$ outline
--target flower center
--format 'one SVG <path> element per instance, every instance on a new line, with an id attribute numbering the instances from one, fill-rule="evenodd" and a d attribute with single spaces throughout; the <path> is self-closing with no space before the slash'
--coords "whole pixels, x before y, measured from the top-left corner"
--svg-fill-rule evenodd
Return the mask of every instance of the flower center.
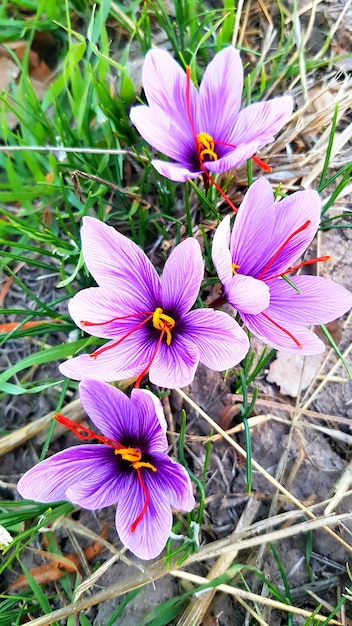
<path id="1" fill-rule="evenodd" d="M 163 308 L 157 307 L 153 313 L 152 322 L 155 329 L 165 332 L 166 336 L 166 341 L 167 345 L 171 345 L 172 334 L 171 336 L 171 331 L 175 326 L 175 320 L 171 317 L 163 313 Z"/>
<path id="2" fill-rule="evenodd" d="M 233 275 L 236 275 L 237 274 L 237 270 L 240 269 L 240 265 L 237 264 L 233 262 L 232 265 L 232 271 Z"/>
<path id="3" fill-rule="evenodd" d="M 114 454 L 121 456 L 122 460 L 126 461 L 131 463 L 131 467 L 137 472 L 138 480 L 144 495 L 144 504 L 141 512 L 133 522 L 130 529 L 131 532 L 135 532 L 137 526 L 144 516 L 148 508 L 149 502 L 149 494 L 142 477 L 141 468 L 147 468 L 157 473 L 156 467 L 150 463 L 142 461 L 142 455 L 139 449 L 124 446 L 118 442 L 109 438 L 96 433 L 59 413 L 54 415 L 54 419 L 65 426 L 75 434 L 79 439 L 84 440 L 95 439 L 104 444 L 110 446 L 114 449 Z"/>
<path id="4" fill-rule="evenodd" d="M 111 323 L 134 318 L 144 318 L 119 339 L 103 346 L 88 356 L 95 359 L 101 354 L 108 350 L 116 347 L 138 330 L 151 321 L 153 328 L 160 331 L 160 336 L 147 366 L 139 375 L 134 387 L 138 388 L 143 378 L 150 368 L 154 360 L 162 342 L 165 334 L 167 346 L 170 346 L 172 338 L 171 330 L 175 327 L 176 322 L 172 317 L 164 313 L 162 307 L 157 307 L 154 311 L 134 313 L 123 317 L 118 317 L 102 322 L 92 322 L 85 320 L 81 320 L 81 324 L 88 327 L 97 326 L 103 326 Z"/>
<path id="5" fill-rule="evenodd" d="M 218 158 L 217 154 L 215 151 L 215 143 L 213 138 L 209 133 L 202 132 L 197 135 L 197 150 L 201 164 L 207 161 L 216 161 Z"/>

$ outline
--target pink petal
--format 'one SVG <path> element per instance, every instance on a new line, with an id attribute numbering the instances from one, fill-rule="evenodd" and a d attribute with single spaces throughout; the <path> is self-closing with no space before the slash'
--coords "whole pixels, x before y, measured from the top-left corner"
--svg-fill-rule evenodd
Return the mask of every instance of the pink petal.
<path id="1" fill-rule="evenodd" d="M 227 142 L 231 135 L 241 103 L 243 84 L 243 69 L 239 51 L 230 46 L 217 53 L 206 69 L 200 86 L 199 95 L 199 111 L 198 132 L 206 132 L 216 139 Z"/>
<path id="2" fill-rule="evenodd" d="M 168 449 L 168 444 L 166 436 L 166 432 L 167 426 L 163 408 L 160 400 L 153 393 L 148 390 L 133 389 L 131 393 L 131 402 L 134 412 L 133 432 L 136 432 L 135 437 L 137 441 L 145 441 L 148 449 L 151 453 L 160 452 L 164 452 Z"/>
<path id="3" fill-rule="evenodd" d="M 271 241 L 267 251 L 266 259 L 271 259 L 275 253 L 285 242 L 290 236 L 309 221 L 309 223 L 305 229 L 298 233 L 288 242 L 280 253 L 277 259 L 271 264 L 264 276 L 274 276 L 285 271 L 296 262 L 306 249 L 314 238 L 320 222 L 320 218 L 321 204 L 319 195 L 316 191 L 310 190 L 296 192 L 286 198 L 275 204 L 275 222 Z"/>
<path id="4" fill-rule="evenodd" d="M 149 304 L 154 308 L 143 311 L 138 293 L 132 294 L 121 291 L 115 288 L 108 289 L 105 287 L 92 287 L 80 291 L 71 299 L 68 306 L 70 314 L 76 325 L 86 332 L 94 336 L 104 338 L 117 340 L 136 327 L 144 321 L 154 310 L 157 303 L 154 299 Z"/>
<path id="5" fill-rule="evenodd" d="M 131 108 L 130 115 L 131 121 L 136 127 L 141 136 L 153 147 L 167 156 L 176 161 L 187 161 L 194 150 L 195 141 L 191 131 L 187 136 L 176 127 L 172 118 L 166 116 L 161 110 L 142 105 Z"/>
<path id="6" fill-rule="evenodd" d="M 170 119 L 177 130 L 176 136 L 170 136 L 170 142 L 178 142 L 181 136 L 192 137 L 192 131 L 187 114 L 186 93 L 186 73 L 168 52 L 158 49 L 153 49 L 148 52 L 144 62 L 142 76 L 143 87 L 149 104 L 156 114 L 161 111 Z M 196 113 L 198 94 L 196 89 L 192 82 L 190 84 L 190 102 L 191 114 L 194 125 L 196 126 Z"/>
<path id="7" fill-rule="evenodd" d="M 259 275 L 261 267 L 268 261 L 267 249 L 270 244 L 275 224 L 275 212 L 273 194 L 270 183 L 264 178 L 260 178 L 250 186 L 240 206 L 237 214 L 232 232 L 230 245 L 232 261 L 239 266 L 239 273 L 255 277 Z"/>
<path id="8" fill-rule="evenodd" d="M 150 335 L 141 330 L 126 339 L 116 347 L 110 347 L 96 357 L 85 354 L 69 359 L 60 365 L 59 369 L 61 373 L 75 380 L 81 380 L 84 378 L 89 378 L 108 382 L 112 381 L 125 380 L 141 373 L 151 360 L 156 345 L 156 341 L 150 341 Z M 103 347 L 113 346 L 114 341 L 108 343 Z"/>
<path id="9" fill-rule="evenodd" d="M 211 172 L 218 173 L 226 172 L 230 169 L 237 167 L 246 160 L 252 157 L 259 148 L 259 142 L 254 140 L 244 144 L 238 142 L 235 144 L 236 148 L 230 151 L 224 156 L 222 156 L 215 161 L 209 161 L 204 164 L 206 169 Z"/>
<path id="10" fill-rule="evenodd" d="M 199 360 L 199 352 L 198 348 L 191 338 L 185 337 L 182 329 L 182 335 L 176 332 L 172 337 L 171 343 L 168 347 L 164 341 L 160 346 L 159 350 L 150 368 L 149 375 L 149 379 L 153 384 L 171 389 L 179 387 L 185 387 L 193 381 L 194 376 Z"/>
<path id="11" fill-rule="evenodd" d="M 84 409 L 98 430 L 107 437 L 118 442 L 129 440 L 133 442 L 138 442 L 142 452 L 155 451 L 164 452 L 168 446 L 166 435 L 166 421 L 160 400 L 150 392 L 145 390 L 133 390 L 130 399 L 123 392 L 109 384 L 99 381 L 85 378 L 79 385 L 80 397 Z"/>
<path id="12" fill-rule="evenodd" d="M 238 274 L 225 286 L 225 292 L 227 300 L 238 312 L 242 313 L 257 314 L 264 310 L 269 306 L 270 298 L 270 292 L 267 284 L 252 277 Z"/>
<path id="13" fill-rule="evenodd" d="M 296 324 L 325 324 L 338 318 L 352 307 L 352 293 L 330 279 L 321 277 L 300 275 L 289 277 L 302 293 L 299 293 L 282 279 L 267 281 L 270 288 L 270 312 L 278 319 Z"/>
<path id="14" fill-rule="evenodd" d="M 259 145 L 258 149 L 273 141 L 275 136 L 288 120 L 292 112 L 293 106 L 293 99 L 289 96 L 283 96 L 264 102 L 260 102 L 249 105 L 240 112 L 233 130 L 230 142 L 238 145 L 243 143 L 247 144 L 253 141 L 258 141 Z"/>
<path id="15" fill-rule="evenodd" d="M 157 498 L 152 498 L 151 494 L 148 508 L 145 514 L 137 526 L 134 532 L 131 532 L 132 525 L 141 513 L 145 500 L 145 496 L 140 485 L 136 473 L 130 491 L 126 493 L 125 497 L 119 501 L 116 514 L 116 528 L 121 541 L 133 554 L 142 559 L 152 559 L 159 555 L 165 546 L 170 534 L 172 527 L 172 514 L 170 505 L 165 499 L 162 492 L 157 494 Z M 147 473 L 152 471 L 147 469 L 143 471 L 143 479 L 145 479 Z"/>
<path id="16" fill-rule="evenodd" d="M 162 287 L 162 301 L 165 312 L 170 311 L 169 315 L 181 316 L 189 310 L 193 305 L 198 296 L 201 283 L 204 273 L 204 269 L 201 251 L 199 243 L 194 239 L 188 238 L 176 246 L 165 263 L 161 281 Z"/>
<path id="17" fill-rule="evenodd" d="M 212 245 L 212 259 L 216 270 L 221 282 L 226 285 L 231 282 L 233 276 L 232 265 L 232 260 L 229 248 L 230 234 L 230 215 L 227 215 L 219 224 L 215 232 Z"/>
<path id="18" fill-rule="evenodd" d="M 194 179 L 201 175 L 204 172 L 191 169 L 185 166 L 185 163 L 173 163 L 165 161 L 159 160 L 152 160 L 152 164 L 159 174 L 168 178 L 173 181 L 178 182 L 185 182 L 189 179 Z"/>
<path id="19" fill-rule="evenodd" d="M 188 313 L 184 319 L 185 329 L 184 334 L 188 339 L 196 344 L 199 350 L 200 360 L 203 364 L 211 369 L 218 371 L 222 371 L 233 367 L 239 363 L 245 356 L 249 348 L 249 342 L 246 334 L 232 317 L 224 312 L 211 309 L 197 309 Z"/>
<path id="20" fill-rule="evenodd" d="M 93 444 L 73 446 L 44 460 L 26 472 L 17 485 L 18 491 L 22 497 L 40 502 L 50 502 L 70 499 L 67 492 L 72 485 L 79 482 L 86 482 L 93 483 L 98 490 L 109 482 L 110 490 L 106 490 L 106 502 L 103 506 L 116 502 L 113 482 L 114 470 L 114 457 L 113 450 L 105 445 Z M 96 500 L 100 500 L 101 493 Z M 99 508 L 95 506 L 85 508 Z"/>
<path id="21" fill-rule="evenodd" d="M 273 348 L 277 349 L 283 352 L 292 353 L 298 353 L 302 355 L 319 354 L 325 350 L 324 343 L 318 338 L 316 334 L 300 325 L 290 324 L 282 324 L 296 339 L 301 344 L 300 348 L 289 335 L 280 330 L 262 314 L 256 315 L 245 315 L 241 316 L 248 329 L 266 344 Z M 265 313 L 270 312 L 270 306 Z"/>
<path id="22" fill-rule="evenodd" d="M 152 559 L 159 555 L 168 540 L 172 527 L 172 517 L 171 506 L 184 511 L 191 511 L 195 504 L 192 492 L 192 486 L 187 473 L 180 464 L 164 455 L 159 455 L 152 459 L 158 471 L 153 472 L 148 469 L 141 469 L 142 478 L 149 496 L 149 504 L 145 514 L 137 525 L 135 531 L 131 533 L 131 526 L 141 513 L 145 500 L 145 496 L 139 483 L 135 478 L 130 491 L 119 503 L 116 516 L 116 527 L 121 540 L 127 548 L 141 559 Z"/>
<path id="23" fill-rule="evenodd" d="M 81 231 L 83 255 L 87 267 L 99 285 L 108 289 L 117 289 L 129 293 L 134 292 L 138 293 L 141 304 L 144 310 L 149 310 L 154 299 L 158 299 L 160 295 L 160 282 L 156 271 L 146 255 L 136 244 L 113 228 L 94 218 L 85 216 L 83 220 L 83 225 Z"/>

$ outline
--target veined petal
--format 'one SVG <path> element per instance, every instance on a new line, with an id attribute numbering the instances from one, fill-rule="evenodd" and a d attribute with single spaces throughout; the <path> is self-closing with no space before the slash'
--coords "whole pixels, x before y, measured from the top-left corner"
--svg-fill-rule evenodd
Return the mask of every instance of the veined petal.
<path id="1" fill-rule="evenodd" d="M 234 47 L 230 46 L 215 55 L 214 59 L 210 62 L 205 71 L 199 90 L 199 109 L 198 132 L 206 132 L 212 136 L 215 140 L 228 141 L 233 129 L 235 121 L 241 105 L 241 101 L 243 86 L 243 68 L 239 52 Z"/>
<path id="2" fill-rule="evenodd" d="M 175 460 L 165 455 L 153 455 L 153 465 L 157 468 L 157 472 L 152 474 L 149 473 L 145 475 L 145 483 L 152 498 L 157 499 L 160 494 L 167 500 L 172 508 L 176 510 L 189 512 L 194 508 L 195 504 L 191 480 L 185 468 Z"/>
<path id="3" fill-rule="evenodd" d="M 239 363 L 244 357 L 248 351 L 249 347 L 249 342 L 246 334 L 232 317 L 224 312 L 211 309 L 197 309 L 188 313 L 184 319 L 184 336 L 195 343 L 199 350 L 200 360 L 203 364 L 211 369 L 218 371 L 222 371 L 233 367 Z"/>
<path id="4" fill-rule="evenodd" d="M 137 375 L 141 373 L 151 360 L 156 344 L 145 331 L 142 328 L 133 335 L 127 338 L 118 345 L 114 347 L 114 341 L 108 343 L 104 345 L 105 350 L 95 358 L 87 354 L 82 355 L 69 359 L 60 365 L 59 369 L 61 373 L 75 380 L 80 380 L 87 378 L 109 382 L 111 381 L 124 380 Z"/>
<path id="5" fill-rule="evenodd" d="M 232 279 L 225 287 L 225 292 L 227 300 L 238 312 L 243 313 L 257 314 L 264 310 L 269 306 L 270 298 L 270 292 L 269 287 L 267 284 L 252 277 L 239 274 L 236 274 Z"/>
<path id="6" fill-rule="evenodd" d="M 333 281 L 322 277 L 300 275 L 290 277 L 291 282 L 302 292 L 300 294 L 283 279 L 278 279 L 268 282 L 270 289 L 270 312 L 277 319 L 296 324 L 324 324 L 332 321 L 341 316 L 352 307 L 352 293 Z"/>
<path id="7" fill-rule="evenodd" d="M 157 494 L 156 498 L 149 494 L 149 505 L 144 516 L 138 524 L 134 532 L 131 532 L 131 527 L 142 511 L 145 501 L 145 495 L 138 481 L 137 472 L 133 477 L 133 483 L 123 499 L 119 501 L 116 514 L 116 528 L 121 541 L 130 551 L 138 557 L 145 560 L 152 559 L 159 555 L 165 546 L 170 534 L 172 526 L 172 514 L 170 505 L 164 497 L 162 492 Z M 150 470 L 142 471 L 143 480 L 147 480 L 147 474 Z"/>
<path id="8" fill-rule="evenodd" d="M 134 411 L 134 419 L 133 430 L 137 431 L 136 440 L 141 442 L 140 448 L 142 452 L 164 452 L 168 449 L 168 444 L 166 436 L 166 431 L 167 425 L 161 401 L 151 392 L 147 390 L 133 389 L 131 395 L 131 401 Z"/>
<path id="9" fill-rule="evenodd" d="M 161 111 L 172 120 L 172 122 L 178 130 L 176 136 L 170 138 L 171 141 L 177 142 L 182 134 L 187 137 L 192 137 L 192 130 L 187 115 L 186 90 L 186 73 L 168 52 L 158 49 L 153 49 L 148 52 L 145 59 L 142 72 L 142 80 L 144 89 L 149 105 L 157 113 Z M 196 126 L 197 105 L 198 93 L 192 82 L 190 84 L 190 106 L 193 123 Z"/>
<path id="10" fill-rule="evenodd" d="M 151 302 L 152 307 L 147 310 L 143 309 L 138 294 L 122 292 L 117 289 L 108 289 L 105 287 L 92 287 L 80 291 L 70 300 L 68 306 L 70 314 L 76 325 L 89 334 L 98 337 L 117 340 L 124 336 L 130 331 L 135 328 L 145 320 L 155 309 L 156 305 L 156 301 Z"/>
<path id="11" fill-rule="evenodd" d="M 183 163 L 176 163 L 153 159 L 151 163 L 158 172 L 160 174 L 168 178 L 173 181 L 178 182 L 185 182 L 189 179 L 194 179 L 202 175 L 203 172 L 190 169 L 190 165 Z"/>
<path id="12" fill-rule="evenodd" d="M 40 502 L 50 502 L 68 499 L 67 491 L 74 483 L 89 480 L 94 480 L 97 488 L 111 480 L 111 470 L 114 453 L 112 449 L 104 445 L 94 444 L 89 444 L 71 447 L 44 460 L 26 472 L 17 485 L 18 490 L 22 497 Z"/>
<path id="13" fill-rule="evenodd" d="M 187 136 L 179 129 L 175 125 L 172 118 L 166 116 L 162 110 L 148 107 L 144 105 L 131 107 L 130 115 L 131 121 L 136 127 L 141 136 L 153 147 L 167 156 L 176 161 L 181 161 L 187 163 L 191 154 L 195 151 L 194 143 L 194 138 L 191 133 Z"/>
<path id="14" fill-rule="evenodd" d="M 137 427 L 139 413 L 138 409 L 132 401 L 120 390 L 107 383 L 98 380 L 90 379 L 83 379 L 79 386 L 80 397 L 83 408 L 94 424 L 97 429 L 105 436 L 118 442 L 130 436 L 137 439 L 140 432 L 139 426 Z"/>
<path id="15" fill-rule="evenodd" d="M 240 111 L 233 129 L 232 136 L 229 142 L 237 145 L 254 141 L 258 141 L 259 145 L 258 149 L 273 141 L 274 137 L 287 121 L 292 113 L 293 105 L 293 99 L 289 96 L 283 96 L 264 102 L 260 102 L 252 104 Z"/>
<path id="16" fill-rule="evenodd" d="M 238 273 L 257 277 L 260 273 L 260 269 L 268 260 L 267 250 L 271 240 L 275 224 L 275 211 L 273 195 L 270 183 L 264 178 L 260 178 L 250 186 L 238 210 L 234 226 L 232 232 L 230 246 L 232 261 L 238 266 Z"/>
<path id="17" fill-rule="evenodd" d="M 214 234 L 212 246 L 212 259 L 220 280 L 225 286 L 231 282 L 233 275 L 231 254 L 229 249 L 230 233 L 230 215 L 227 215 L 219 224 Z"/>
<path id="18" fill-rule="evenodd" d="M 141 305 L 146 310 L 153 310 L 153 305 L 157 306 L 160 295 L 160 282 L 157 273 L 149 259 L 136 244 L 113 228 L 94 218 L 85 216 L 83 220 L 83 225 L 81 231 L 83 255 L 87 267 L 99 285 L 109 289 L 116 289 L 130 293 L 134 291 L 138 293 Z"/>
<path id="19" fill-rule="evenodd" d="M 201 251 L 198 241 L 192 238 L 188 238 L 177 245 L 171 253 L 164 266 L 161 282 L 162 288 L 162 302 L 165 312 L 170 311 L 170 315 L 175 314 L 177 318 L 189 311 L 198 296 L 201 283 L 204 273 L 204 269 Z"/>
<path id="20" fill-rule="evenodd" d="M 126 493 L 130 491 L 132 479 L 132 469 L 129 473 L 125 468 L 121 467 L 123 462 L 115 456 L 112 448 L 108 448 L 111 456 L 109 464 L 107 464 L 105 474 L 97 469 L 96 473 L 87 475 L 84 480 L 76 481 L 68 487 L 66 492 L 68 500 L 88 510 L 95 510 L 116 504 L 122 499 L 126 497 Z M 106 450 L 106 446 L 102 446 Z"/>
<path id="21" fill-rule="evenodd" d="M 256 315 L 245 315 L 241 316 L 248 329 L 266 344 L 273 348 L 277 349 L 283 352 L 292 353 L 298 353 L 302 355 L 319 354 L 325 350 L 324 343 L 319 339 L 315 333 L 300 325 L 290 324 L 282 324 L 289 333 L 291 333 L 301 345 L 300 348 L 288 334 L 281 330 L 273 323 L 264 317 L 263 313 Z M 270 306 L 264 313 L 270 316 Z"/>
<path id="22" fill-rule="evenodd" d="M 168 347 L 165 341 L 161 343 L 159 350 L 151 366 L 149 373 L 149 379 L 153 384 L 171 389 L 179 387 L 185 387 L 193 381 L 194 376 L 199 360 L 199 351 L 197 345 L 193 342 L 191 338 L 186 338 L 182 329 L 182 334 L 176 332 L 172 337 L 171 343 Z"/>
<path id="23" fill-rule="evenodd" d="M 235 144 L 237 147 L 215 161 L 208 161 L 204 163 L 205 168 L 211 172 L 217 173 L 221 173 L 233 168 L 237 167 L 246 160 L 252 157 L 259 148 L 259 142 L 254 140 L 245 144 L 241 144 L 239 143 Z"/>
<path id="24" fill-rule="evenodd" d="M 270 260 L 283 243 L 296 231 L 308 221 L 310 222 L 306 228 L 294 236 L 285 246 L 276 259 L 270 266 L 262 278 L 274 276 L 283 272 L 299 258 L 309 245 L 313 239 L 319 226 L 320 220 L 321 203 L 319 195 L 316 191 L 310 190 L 297 191 L 274 205 L 275 209 L 275 222 L 270 243 L 268 246 L 265 263 L 259 264 L 258 269 L 265 268 L 268 260 Z"/>

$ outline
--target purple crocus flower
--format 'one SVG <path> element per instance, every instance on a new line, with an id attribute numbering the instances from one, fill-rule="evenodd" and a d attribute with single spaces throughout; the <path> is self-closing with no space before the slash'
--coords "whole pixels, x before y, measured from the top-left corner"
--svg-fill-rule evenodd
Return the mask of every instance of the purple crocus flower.
<path id="1" fill-rule="evenodd" d="M 177 245 L 166 261 L 161 280 L 145 254 L 137 245 L 111 227 L 93 218 L 85 217 L 81 231 L 83 255 L 87 266 L 99 286 L 82 290 L 69 302 L 69 311 L 76 324 L 88 333 L 112 340 L 91 354 L 84 354 L 68 360 L 60 366 L 60 371 L 65 375 L 77 380 L 87 377 L 107 381 L 122 380 L 137 376 L 137 388 L 147 371 L 152 383 L 170 388 L 187 386 L 192 381 L 199 361 L 211 369 L 221 371 L 233 367 L 244 358 L 249 346 L 248 338 L 234 319 L 226 313 L 203 308 L 189 311 L 198 296 L 204 271 L 200 245 L 195 239 L 190 238 Z"/>
<path id="2" fill-rule="evenodd" d="M 68 500 L 86 509 L 93 510 L 117 504 L 116 529 L 123 544 L 140 559 L 152 559 L 162 551 L 168 539 L 172 526 L 172 508 L 190 512 L 194 507 L 191 482 L 185 468 L 167 455 L 166 423 L 161 403 L 150 391 L 133 389 L 130 399 L 121 391 L 106 383 L 86 379 L 79 384 L 82 405 L 94 424 L 104 435 L 99 435 L 59 414 L 55 416 L 57 420 L 67 426 L 82 440 L 95 438 L 101 443 L 74 446 L 51 456 L 28 471 L 19 481 L 18 490 L 22 497 L 42 502 Z"/>
<path id="3" fill-rule="evenodd" d="M 224 298 L 237 310 L 248 329 L 263 341 L 271 346 L 284 352 L 299 352 L 303 354 L 314 354 L 324 351 L 324 344 L 315 333 L 304 326 L 325 324 L 344 314 L 352 305 L 352 294 L 333 281 L 322 277 L 304 275 L 292 276 L 290 285 L 283 277 L 290 274 L 303 266 L 317 262 L 330 260 L 328 256 L 310 260 L 293 265 L 311 243 L 320 222 L 320 200 L 317 192 L 308 190 L 296 192 L 275 204 L 270 183 L 261 177 L 250 187 L 240 207 L 231 233 L 230 216 L 226 216 L 218 227 L 214 236 L 212 252 L 213 261 L 223 286 Z M 258 298 L 258 311 L 253 311 L 253 292 Z"/>
<path id="4" fill-rule="evenodd" d="M 149 106 L 136 106 L 131 109 L 131 120 L 143 138 L 159 151 L 171 158 L 173 163 L 154 159 L 152 163 L 159 173 L 174 181 L 182 181 L 204 175 L 205 179 L 215 184 L 208 172 L 219 173 L 238 166 L 261 148 L 274 140 L 274 136 L 287 121 L 292 112 L 293 102 L 290 96 L 279 97 L 265 102 L 254 103 L 240 111 L 243 85 L 243 68 L 238 49 L 227 47 L 216 55 L 206 69 L 198 92 L 191 80 L 189 66 L 185 73 L 168 52 L 156 49 L 148 52 L 144 62 L 142 80 Z M 264 164 L 254 157 L 257 162 L 265 168 Z"/>

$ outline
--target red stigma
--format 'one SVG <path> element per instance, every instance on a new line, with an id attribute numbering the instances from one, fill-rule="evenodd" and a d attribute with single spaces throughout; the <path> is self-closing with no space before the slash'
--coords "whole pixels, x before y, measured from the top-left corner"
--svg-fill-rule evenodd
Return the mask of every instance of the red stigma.
<path id="1" fill-rule="evenodd" d="M 119 345 L 127 338 L 142 327 L 149 321 L 153 318 L 153 313 L 150 313 L 146 319 L 145 319 L 135 327 L 126 333 L 123 337 L 116 341 L 97 350 L 88 356 L 94 359 L 101 354 L 106 351 Z M 128 317 L 132 317 L 136 314 L 129 316 L 124 317 L 126 318 L 113 318 L 116 319 L 125 319 Z M 94 323 L 89 325 L 95 325 Z M 113 321 L 112 319 L 108 321 Z"/>
<path id="2" fill-rule="evenodd" d="M 288 330 L 275 321 L 273 319 L 263 312 L 261 312 L 261 316 L 262 315 L 276 327 L 283 332 L 292 339 L 299 349 L 303 347 L 299 340 Z"/>
<path id="3" fill-rule="evenodd" d="M 319 257 L 318 257 L 302 262 L 295 266 L 288 268 L 286 271 L 274 276 L 270 276 L 269 278 L 265 279 L 265 282 L 284 276 L 295 271 L 296 271 L 302 267 L 306 266 L 320 262 L 325 262 L 330 260 L 332 258 L 328 255 L 325 256 Z"/>
<path id="4" fill-rule="evenodd" d="M 104 444 L 108 445 L 116 449 L 120 449 L 125 448 L 120 443 L 109 438 L 98 434 L 87 428 L 68 418 L 60 413 L 54 414 L 54 419 L 66 427 L 72 432 L 80 439 L 84 441 L 91 439 L 95 439 L 99 441 Z"/>
<path id="5" fill-rule="evenodd" d="M 140 469 L 136 469 L 139 482 L 144 494 L 145 499 L 142 511 L 141 512 L 134 521 L 131 526 L 130 531 L 132 533 L 134 533 L 138 524 L 140 523 L 147 511 L 149 503 L 149 494 L 142 478 L 142 475 Z"/>
<path id="6" fill-rule="evenodd" d="M 272 257 L 265 266 L 261 273 L 257 278 L 259 280 L 263 280 L 263 277 L 274 262 L 279 256 L 290 241 L 299 233 L 307 229 L 311 222 L 311 220 L 307 220 L 305 223 L 291 234 L 278 249 Z"/>

